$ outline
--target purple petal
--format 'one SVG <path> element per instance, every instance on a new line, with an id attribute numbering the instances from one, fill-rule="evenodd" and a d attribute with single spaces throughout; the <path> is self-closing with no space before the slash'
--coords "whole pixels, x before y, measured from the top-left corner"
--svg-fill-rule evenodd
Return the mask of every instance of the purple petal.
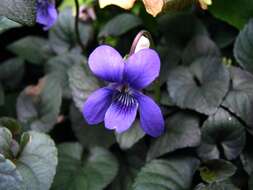
<path id="1" fill-rule="evenodd" d="M 103 88 L 101 88 L 92 93 L 86 101 L 83 107 L 83 114 L 88 124 L 92 125 L 97 124 L 103 121 L 107 110 L 110 105 L 112 100 L 113 90 L 107 87 Z"/>
<path id="2" fill-rule="evenodd" d="M 123 59 L 121 56 L 115 49 L 109 46 L 105 45 L 101 45 L 95 49 L 89 57 L 88 63 L 90 68 L 95 75 L 106 81 L 111 82 L 119 82 L 123 79 L 124 63 Z"/>
<path id="3" fill-rule="evenodd" d="M 160 136 L 164 131 L 164 120 L 160 109 L 158 105 L 150 98 L 140 93 L 135 93 L 135 97 L 137 98 L 139 105 L 140 118 L 141 126 L 144 131 L 151 136 L 156 137 Z"/>
<path id="4" fill-rule="evenodd" d="M 105 127 L 112 130 L 116 130 L 116 132 L 120 133 L 125 131 L 129 128 L 130 128 L 136 117 L 138 105 L 137 101 L 131 96 L 130 95 L 122 94 L 118 94 L 118 95 L 113 102 L 107 111 L 105 117 Z"/>
<path id="5" fill-rule="evenodd" d="M 55 23 L 57 19 L 58 16 L 57 11 L 55 7 L 55 4 L 51 3 L 50 4 L 47 0 L 44 2 L 38 1 L 37 6 L 37 11 L 36 22 L 42 24 L 44 26 L 43 29 L 46 30 L 50 29 Z"/>
<path id="6" fill-rule="evenodd" d="M 129 57 L 129 58 L 126 63 L 125 68 L 124 78 L 131 86 L 132 87 L 136 89 L 141 89 L 147 86 L 157 77 L 158 77 L 160 70 L 160 60 L 159 56 L 154 50 L 150 49 L 142 49 L 136 53 Z"/>

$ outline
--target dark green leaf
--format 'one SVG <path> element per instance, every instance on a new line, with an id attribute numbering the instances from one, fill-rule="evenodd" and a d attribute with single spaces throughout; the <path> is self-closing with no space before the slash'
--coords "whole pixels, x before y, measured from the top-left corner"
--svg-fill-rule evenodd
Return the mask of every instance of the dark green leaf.
<path id="1" fill-rule="evenodd" d="M 253 174 L 253 153 L 252 149 L 251 144 L 247 144 L 247 145 L 240 157 L 241 157 L 241 161 L 243 165 L 244 169 L 248 174 L 249 175 Z"/>
<path id="2" fill-rule="evenodd" d="M 134 15 L 128 13 L 125 13 L 118 15 L 109 21 L 100 31 L 98 36 L 99 38 L 103 37 L 112 36 L 119 36 L 126 33 L 132 29 L 142 25 L 142 20 L 138 17 Z"/>
<path id="3" fill-rule="evenodd" d="M 240 65 L 251 72 L 253 72 L 253 54 L 252 56 L 253 48 L 253 19 L 250 20 L 250 21 L 243 29 L 240 33 L 236 40 L 234 48 L 234 54 L 237 61 Z"/>
<path id="4" fill-rule="evenodd" d="M 201 184 L 197 186 L 194 190 L 240 190 L 239 188 L 235 187 L 232 183 L 228 182 L 221 182 L 219 183 L 214 183 L 207 185 Z"/>
<path id="5" fill-rule="evenodd" d="M 13 183 L 8 185 L 14 189 L 18 186 L 18 190 L 49 190 L 56 171 L 57 159 L 57 150 L 53 142 L 50 137 L 44 134 L 36 132 L 32 132 L 24 133 L 21 139 L 23 139 L 19 147 L 18 143 L 16 148 L 19 153 L 15 155 L 10 153 L 10 151 L 13 151 L 13 146 L 16 141 L 12 137 L 11 132 L 7 128 L 1 127 L 0 128 L 1 143 L 0 150 L 0 188 L 12 179 Z M 6 177 L 2 176 L 2 171 L 6 171 L 5 176 Z M 7 158 L 11 160 L 5 160 L 2 154 L 6 155 L 6 159 Z M 7 176 L 12 175 L 15 180 Z M 26 137 L 26 141 L 24 144 L 24 136 Z M 19 187 L 20 185 L 23 187 Z"/>
<path id="6" fill-rule="evenodd" d="M 73 48 L 77 47 L 78 46 L 76 37 L 75 28 L 75 19 L 71 8 L 68 8 L 63 11 L 61 11 L 59 15 L 58 20 L 54 26 L 50 31 L 49 36 L 51 46 L 54 51 L 58 54 L 62 54 Z M 80 36 L 83 44 L 86 46 L 93 36 L 93 30 L 91 26 L 80 22 L 79 25 Z"/>
<path id="7" fill-rule="evenodd" d="M 81 190 L 101 190 L 105 188 L 113 179 L 117 175 L 118 166 L 117 161 L 111 153 L 103 148 L 95 147 L 91 149 L 87 152 L 82 148 L 80 144 L 74 143 L 67 143 L 59 146 L 59 164 L 57 168 L 57 172 L 54 183 L 53 182 L 52 190 Z"/>
<path id="8" fill-rule="evenodd" d="M 71 97 L 71 92 L 70 88 L 68 72 L 72 67 L 72 66 L 86 63 L 86 58 L 81 55 L 81 54 L 70 53 L 66 53 L 63 55 L 56 56 L 50 59 L 47 63 L 47 72 L 50 73 L 54 73 L 54 77 L 55 75 L 61 83 L 62 88 L 63 92 L 63 96 L 69 98 Z"/>
<path id="9" fill-rule="evenodd" d="M 27 61 L 34 64 L 44 64 L 45 62 L 51 55 L 48 48 L 49 48 L 49 42 L 45 39 L 40 37 L 32 36 L 28 36 L 16 41 L 7 47 L 8 50 L 22 58 Z"/>
<path id="10" fill-rule="evenodd" d="M 251 128 L 248 129 L 252 130 L 253 126 L 253 119 L 251 116 L 253 109 L 253 75 L 247 72 L 235 67 L 231 67 L 230 70 L 231 75 L 230 73 L 232 79 L 231 88 L 222 105 L 227 108 L 232 112 L 236 114 L 239 117 Z"/>
<path id="11" fill-rule="evenodd" d="M 12 142 L 12 135 L 10 131 L 6 128 L 0 124 L 0 154 L 5 155 L 3 156 L 9 157 L 11 156 L 10 149 Z"/>
<path id="12" fill-rule="evenodd" d="M 205 27 L 198 18 L 196 18 L 193 14 L 185 13 L 179 12 L 181 13 L 170 12 L 158 18 L 159 30 L 163 33 L 165 37 L 169 47 L 175 47 L 175 48 L 180 50 L 184 49 L 187 44 L 195 37 L 199 35 L 207 35 L 208 33 Z"/>
<path id="13" fill-rule="evenodd" d="M 122 150 L 123 149 L 128 149 L 130 148 L 142 138 L 143 138 L 145 134 L 143 130 L 141 129 L 140 125 L 140 121 L 138 120 L 136 120 L 133 124 L 130 129 L 125 132 L 118 134 L 120 133 L 115 133 L 116 137 L 116 139 L 118 143 Z"/>
<path id="14" fill-rule="evenodd" d="M 187 47 L 188 43 L 198 36 L 207 36 L 208 33 L 205 27 L 200 20 L 196 18 L 193 14 L 185 13 L 178 13 L 168 12 L 168 13 L 158 18 L 159 29 L 162 33 L 165 40 L 158 48 L 159 52 L 161 56 L 161 67 L 160 79 L 162 83 L 166 81 L 168 76 L 168 72 L 177 65 L 178 65 L 182 57 L 185 48 Z"/>
<path id="15" fill-rule="evenodd" d="M 234 175 L 236 171 L 236 168 L 232 163 L 225 160 L 221 160 L 221 159 L 219 160 L 209 160 L 203 163 L 201 167 L 200 168 L 200 173 L 201 177 L 204 181 L 208 183 L 219 182 L 223 181 Z"/>
<path id="16" fill-rule="evenodd" d="M 196 60 L 189 68 L 181 66 L 171 72 L 168 79 L 167 84 L 167 88 L 170 96 L 173 102 L 181 108 L 186 109 L 184 108 L 192 109 L 205 114 L 210 115 L 216 112 L 228 90 L 229 84 L 229 73 L 225 67 L 218 58 L 214 57 L 204 57 Z"/>
<path id="17" fill-rule="evenodd" d="M 4 32 L 9 29 L 17 27 L 20 27 L 20 24 L 17 23 L 11 20 L 10 20 L 7 18 L 3 16 L 0 16 L 0 34 Z"/>
<path id="18" fill-rule="evenodd" d="M 19 121 L 23 124 L 30 129 L 43 132 L 47 132 L 52 129 L 53 125 L 57 122 L 57 119 L 59 115 L 62 98 L 62 89 L 59 81 L 54 74 L 48 74 L 43 80 L 42 90 L 40 94 L 36 96 L 27 95 L 26 90 L 23 91 L 18 98 L 17 103 L 17 113 Z"/>
<path id="19" fill-rule="evenodd" d="M 143 146 L 139 146 L 137 145 L 123 153 L 121 152 L 118 153 L 118 159 L 120 163 L 120 166 L 119 171 L 117 176 L 109 187 L 110 190 L 132 190 L 132 186 L 137 175 L 139 171 L 143 166 L 145 162 L 145 157 L 143 156 L 142 158 L 142 152 L 146 152 L 143 150 Z"/>
<path id="20" fill-rule="evenodd" d="M 76 107 L 82 112 L 84 102 L 92 92 L 99 88 L 99 84 L 97 79 L 91 73 L 88 67 L 87 63 L 84 64 L 76 65 L 71 68 L 68 74 L 69 74 L 69 82 L 72 94 L 73 99 Z"/>
<path id="21" fill-rule="evenodd" d="M 200 35 L 195 37 L 188 43 L 183 52 L 182 58 L 183 64 L 189 65 L 199 58 L 205 56 L 205 57 L 209 56 L 211 57 L 220 56 L 220 53 L 218 48 L 216 45 L 208 36 L 204 35 Z"/>
<path id="22" fill-rule="evenodd" d="M 253 175 L 250 175 L 250 177 L 248 183 L 249 190 L 253 190 Z"/>
<path id="23" fill-rule="evenodd" d="M 19 123 L 14 119 L 7 117 L 1 117 L 0 120 L 0 126 L 4 127 L 9 129 L 13 135 L 16 135 L 20 133 L 21 131 L 21 127 Z"/>
<path id="24" fill-rule="evenodd" d="M 201 135 L 199 127 L 199 118 L 195 115 L 188 113 L 181 112 L 170 117 L 167 119 L 166 124 L 167 129 L 165 134 L 154 141 L 154 142 L 151 146 L 147 156 L 148 161 L 154 158 L 155 158 L 167 153 L 172 152 L 178 149 L 189 147 L 194 147 L 199 145 Z"/>
<path id="25" fill-rule="evenodd" d="M 1 153 L 0 156 L 0 189 L 5 190 L 20 190 L 22 181 L 22 177 L 17 170 L 16 166 L 9 160 L 5 158 Z"/>
<path id="26" fill-rule="evenodd" d="M 98 146 L 109 147 L 113 144 L 115 143 L 115 139 L 113 133 L 105 128 L 105 127 L 101 125 L 95 126 L 88 126 L 79 110 L 73 105 L 72 105 L 70 109 L 70 119 L 72 124 L 71 126 L 77 138 L 81 144 L 85 147 L 91 147 Z"/>
<path id="27" fill-rule="evenodd" d="M 5 100 L 4 95 L 4 90 L 1 83 L 0 84 L 0 106 L 3 105 L 4 105 L 4 98 Z"/>
<path id="28" fill-rule="evenodd" d="M 190 189 L 192 184 L 192 178 L 199 164 L 199 162 L 197 159 L 189 157 L 174 157 L 176 158 L 171 158 L 167 160 L 154 160 L 144 166 L 139 173 L 133 186 L 133 190 L 172 190 L 170 189 L 177 190 L 183 190 Z"/>
<path id="29" fill-rule="evenodd" d="M 56 172 L 57 158 L 57 150 L 53 141 L 50 137 L 45 134 L 31 131 L 27 134 L 30 136 L 29 140 L 23 149 L 21 153 L 16 162 L 17 168 L 23 178 L 22 190 L 49 190 L 50 187 L 53 181 L 54 176 Z"/>
<path id="30" fill-rule="evenodd" d="M 24 71 L 24 60 L 23 60 L 19 58 L 13 58 L 1 63 L 0 68 L 0 80 L 4 82 L 4 83 L 8 83 L 10 81 L 18 81 L 22 79 Z"/>
<path id="31" fill-rule="evenodd" d="M 222 20 L 227 22 L 232 25 L 238 28 L 239 29 L 243 27 L 253 15 L 253 3 L 252 1 L 244 0 L 234 0 L 233 2 L 229 2 L 225 0 L 215 0 L 217 1 L 213 1 L 212 6 L 209 7 L 210 12 L 216 17 Z"/>
<path id="32" fill-rule="evenodd" d="M 34 0 L 1 0 L 0 13 L 0 15 L 4 16 L 19 23 L 27 25 L 33 25 L 35 22 L 36 13 L 35 15 L 36 1 Z"/>
<path id="33" fill-rule="evenodd" d="M 201 158 L 205 160 L 216 159 L 220 158 L 223 151 L 225 156 L 229 160 L 234 159 L 239 156 L 243 149 L 244 148 L 246 136 L 244 127 L 242 125 L 238 120 L 226 111 L 220 108 L 216 113 L 208 118 L 205 122 L 201 130 L 202 132 L 202 140 L 201 145 L 198 150 L 198 153 Z"/>

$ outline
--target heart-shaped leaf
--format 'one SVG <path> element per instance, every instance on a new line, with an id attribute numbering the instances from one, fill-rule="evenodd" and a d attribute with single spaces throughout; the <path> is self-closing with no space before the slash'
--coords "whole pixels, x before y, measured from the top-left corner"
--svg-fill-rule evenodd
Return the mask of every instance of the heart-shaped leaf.
<path id="1" fill-rule="evenodd" d="M 1 62 L 0 69 L 0 80 L 5 84 L 7 84 L 12 81 L 21 80 L 23 76 L 24 70 L 24 60 L 23 60 L 19 58 L 11 58 L 13 59 L 9 59 L 2 63 Z"/>
<path id="2" fill-rule="evenodd" d="M 2 125 L 0 125 L 0 154 L 7 156 L 7 157 L 11 157 L 10 146 L 11 148 L 12 140 L 12 135 L 10 131 Z"/>
<path id="3" fill-rule="evenodd" d="M 137 175 L 140 170 L 143 166 L 145 162 L 145 158 L 143 154 L 146 150 L 144 149 L 143 151 L 143 145 L 142 147 L 140 143 L 139 145 L 141 146 L 136 145 L 131 149 L 126 150 L 124 153 L 120 152 L 118 152 L 117 157 L 119 161 L 119 170 L 118 174 L 112 183 L 108 188 L 111 190 L 132 190 L 132 186 Z"/>
<path id="4" fill-rule="evenodd" d="M 21 125 L 14 119 L 7 117 L 1 117 L 0 120 L 0 126 L 4 127 L 10 130 L 12 134 L 12 135 L 16 135 L 20 133 L 21 131 Z"/>
<path id="5" fill-rule="evenodd" d="M 10 160 L 6 159 L 5 158 L 1 153 L 0 155 L 0 189 L 7 190 L 20 190 L 22 181 L 22 177 L 17 170 L 16 166 Z"/>
<path id="6" fill-rule="evenodd" d="M 35 131 L 26 133 L 22 136 L 23 140 L 25 136 L 29 136 L 29 140 L 27 141 L 25 145 L 21 143 L 23 147 L 22 151 L 16 163 L 17 169 L 20 173 L 23 179 L 22 189 L 45 190 L 49 190 L 56 172 L 57 160 L 57 150 L 53 141 L 50 137 L 45 134 L 36 132 Z"/>
<path id="7" fill-rule="evenodd" d="M 227 182 L 221 182 L 219 183 L 214 183 L 207 185 L 201 184 L 197 186 L 194 190 L 241 190 L 232 184 L 233 183 Z"/>
<path id="8" fill-rule="evenodd" d="M 241 66 L 248 70 L 252 73 L 253 71 L 253 57 L 252 53 L 253 49 L 253 20 L 252 18 L 249 22 L 243 29 L 240 33 L 236 40 L 234 48 L 234 54 L 237 61 Z"/>
<path id="9" fill-rule="evenodd" d="M 208 183 L 219 182 L 223 181 L 234 175 L 236 171 L 236 168 L 232 163 L 225 160 L 221 160 L 216 159 L 218 160 L 209 160 L 203 163 L 201 167 L 200 168 L 200 173 L 201 177 L 204 181 Z"/>
<path id="10" fill-rule="evenodd" d="M 28 36 L 26 37 L 25 37 L 16 41 L 7 47 L 8 50 L 17 55 L 21 58 L 31 63 L 36 64 L 44 64 L 45 62 L 51 55 L 49 48 L 49 42 L 45 39 L 40 37 L 32 36 Z"/>
<path id="11" fill-rule="evenodd" d="M 233 3 L 229 3 L 229 5 L 226 0 L 221 0 L 217 1 L 213 0 L 212 6 L 209 7 L 210 12 L 216 17 L 238 28 L 239 29 L 243 27 L 253 15 L 253 3 L 252 1 L 244 0 L 234 0 Z"/>
<path id="12" fill-rule="evenodd" d="M 86 64 L 81 64 L 73 66 L 69 71 L 69 83 L 71 90 L 73 99 L 76 107 L 82 112 L 84 102 L 92 92 L 99 88 L 99 84 L 97 79 L 92 75 L 86 63 Z"/>
<path id="13" fill-rule="evenodd" d="M 62 144 L 58 147 L 59 153 L 59 164 L 57 168 L 57 172 L 54 183 L 51 190 L 69 190 L 67 189 L 78 190 L 80 189 L 85 190 L 101 190 L 105 188 L 113 179 L 116 176 L 118 168 L 117 160 L 114 157 L 110 152 L 102 148 L 97 147 L 91 148 L 88 152 L 82 148 L 80 144 L 74 143 Z"/>
<path id="14" fill-rule="evenodd" d="M 100 125 L 96 126 L 88 126 L 79 110 L 73 105 L 71 105 L 70 112 L 70 118 L 72 125 L 71 125 L 75 135 L 81 144 L 85 147 L 92 147 L 96 146 L 109 147 L 116 142 L 113 134 L 112 132 L 107 130 L 104 126 Z"/>
<path id="15" fill-rule="evenodd" d="M 62 87 L 64 97 L 69 98 L 71 97 L 71 92 L 70 88 L 68 72 L 72 67 L 72 66 L 86 63 L 86 58 L 81 55 L 82 54 L 70 53 L 66 53 L 63 55 L 56 56 L 52 58 L 47 62 L 46 69 L 48 73 L 53 73 L 57 78 L 60 82 Z"/>
<path id="16" fill-rule="evenodd" d="M 47 132 L 52 129 L 53 125 L 57 122 L 57 119 L 59 115 L 62 98 L 62 90 L 60 82 L 54 74 L 48 74 L 45 78 L 41 79 L 41 83 L 39 83 L 37 87 L 33 88 L 38 88 L 39 94 L 29 94 L 26 88 L 19 96 L 17 102 L 17 113 L 19 121 L 23 124 L 26 128 L 42 132 Z"/>
<path id="17" fill-rule="evenodd" d="M 56 23 L 49 33 L 49 38 L 52 49 L 58 54 L 62 54 L 68 51 L 73 48 L 76 48 L 78 45 L 76 37 L 75 28 L 75 19 L 71 8 L 68 8 L 60 12 L 58 19 Z M 85 24 L 80 22 L 79 25 L 80 36 L 82 43 L 86 46 L 93 36 L 93 29 L 89 24 Z"/>
<path id="18" fill-rule="evenodd" d="M 109 21 L 100 31 L 98 37 L 100 38 L 110 36 L 119 36 L 125 33 L 126 33 L 132 29 L 142 25 L 142 20 L 138 17 L 134 15 L 128 13 L 125 13 L 118 15 Z"/>
<path id="19" fill-rule="evenodd" d="M 198 146 L 200 142 L 201 136 L 199 125 L 199 118 L 195 115 L 188 113 L 181 112 L 179 113 L 174 115 L 168 118 L 167 122 L 166 120 L 166 125 L 167 129 L 164 135 L 160 137 L 156 140 L 154 142 L 151 146 L 148 152 L 147 157 L 148 160 L 155 158 L 167 153 L 172 152 L 176 150 L 181 148 L 192 147 Z"/>
<path id="20" fill-rule="evenodd" d="M 16 22 L 27 25 L 33 25 L 35 22 L 35 17 L 36 0 L 1 0 L 0 13 L 1 16 L 4 16 Z"/>
<path id="21" fill-rule="evenodd" d="M 240 157 L 241 159 L 241 161 L 243 165 L 244 170 L 249 174 L 247 175 L 249 175 L 253 174 L 253 153 L 251 145 L 251 143 L 248 143 L 246 146 L 246 147 Z"/>
<path id="22" fill-rule="evenodd" d="M 170 71 L 178 65 L 182 59 L 183 53 L 185 49 L 188 45 L 195 37 L 200 36 L 208 36 L 208 33 L 203 23 L 192 14 L 186 13 L 174 13 L 168 12 L 168 13 L 158 18 L 158 25 L 159 30 L 163 35 L 164 39 L 166 40 L 164 45 L 162 44 L 158 47 L 159 53 L 161 57 L 161 69 L 159 78 L 162 83 L 166 82 L 168 75 L 168 71 Z"/>
<path id="23" fill-rule="evenodd" d="M 205 56 L 216 57 L 220 56 L 220 52 L 217 46 L 216 45 L 208 36 L 204 35 L 200 35 L 195 37 L 188 43 L 183 52 L 182 58 L 183 64 L 188 65 L 189 65 L 199 58 Z"/>
<path id="24" fill-rule="evenodd" d="M 139 173 L 133 186 L 133 190 L 141 190 L 145 189 L 150 190 L 168 190 L 166 189 L 181 190 L 190 189 L 192 182 L 192 178 L 199 164 L 199 162 L 197 159 L 189 157 L 177 157 L 173 158 L 169 158 L 168 160 L 154 160 L 148 163 L 143 167 Z"/>
<path id="25" fill-rule="evenodd" d="M 13 28 L 18 27 L 21 25 L 17 23 L 11 20 L 10 20 L 7 18 L 3 16 L 0 16 L 0 34 L 4 32 L 9 29 Z"/>
<path id="26" fill-rule="evenodd" d="M 200 146 L 198 150 L 198 153 L 201 158 L 205 160 L 215 159 L 219 159 L 222 155 L 220 155 L 224 152 L 225 157 L 229 160 L 235 159 L 238 155 L 239 156 L 243 149 L 245 144 L 246 135 L 245 130 L 241 123 L 234 117 L 225 110 L 220 108 L 215 114 L 211 116 L 205 121 L 203 126 L 201 130 L 202 134 L 202 141 Z"/>
<path id="27" fill-rule="evenodd" d="M 222 105 L 227 108 L 232 112 L 236 114 L 239 117 L 249 126 L 249 130 L 252 130 L 253 126 L 253 119 L 251 116 L 253 109 L 253 75 L 247 72 L 235 67 L 231 67 L 230 70 L 230 74 L 232 79 L 231 88 Z"/>
<path id="28" fill-rule="evenodd" d="M 118 134 L 120 133 L 115 133 L 116 137 L 116 139 L 118 143 L 122 150 L 123 149 L 128 149 L 130 148 L 142 138 L 143 138 L 145 134 L 143 130 L 141 129 L 140 125 L 140 121 L 138 120 L 136 120 L 132 125 L 130 129 L 125 132 Z"/>
<path id="29" fill-rule="evenodd" d="M 20 145 L 16 142 L 11 133 L 7 128 L 1 126 L 0 129 L 1 142 L 0 151 L 0 187 L 5 186 L 7 182 L 11 183 L 7 189 L 16 190 L 24 190 L 28 189 L 39 190 L 49 190 L 54 177 L 56 171 L 57 159 L 57 150 L 53 142 L 50 137 L 44 134 L 36 132 L 30 132 L 24 133 L 21 137 Z M 13 154 L 13 150 L 16 150 L 17 154 Z M 6 173 L 2 172 L 6 171 Z"/>
<path id="30" fill-rule="evenodd" d="M 204 114 L 210 115 L 216 112 L 223 99 L 227 92 L 229 87 L 229 73 L 225 67 L 221 62 L 219 58 L 215 57 L 204 57 L 196 60 L 189 68 L 181 66 L 174 70 L 170 73 L 167 82 L 167 88 L 170 96 L 173 102 L 174 103 L 181 108 L 186 109 L 192 109 Z"/>

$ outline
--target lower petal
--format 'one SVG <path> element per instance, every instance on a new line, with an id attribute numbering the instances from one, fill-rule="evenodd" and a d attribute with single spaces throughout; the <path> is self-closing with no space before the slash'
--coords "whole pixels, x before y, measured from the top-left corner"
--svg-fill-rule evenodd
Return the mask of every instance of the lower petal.
<path id="1" fill-rule="evenodd" d="M 164 121 L 163 116 L 159 107 L 151 98 L 140 93 L 136 93 L 135 96 L 138 101 L 139 105 L 140 119 L 142 129 L 149 135 L 155 137 L 157 137 L 161 135 L 164 131 Z"/>
<path id="2" fill-rule="evenodd" d="M 103 121 L 107 110 L 110 105 L 112 100 L 113 90 L 107 87 L 99 89 L 98 90 L 92 93 L 86 101 L 83 107 L 83 114 L 88 124 L 92 125 L 97 124 Z"/>
<path id="3" fill-rule="evenodd" d="M 138 105 L 137 101 L 132 97 L 130 95 L 118 94 L 118 95 L 113 102 L 107 111 L 105 115 L 105 127 L 112 130 L 116 130 L 116 132 L 120 133 L 125 131 L 130 128 L 136 117 Z"/>

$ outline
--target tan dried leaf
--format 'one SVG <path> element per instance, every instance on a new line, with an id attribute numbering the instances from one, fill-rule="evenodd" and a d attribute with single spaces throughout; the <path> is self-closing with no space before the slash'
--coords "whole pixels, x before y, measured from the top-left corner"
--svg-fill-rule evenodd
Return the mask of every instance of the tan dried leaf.
<path id="1" fill-rule="evenodd" d="M 120 7 L 124 9 L 128 9 L 132 8 L 135 2 L 135 0 L 99 0 L 99 4 L 100 8 L 103 8 L 109 5 L 115 5 Z"/>
<path id="2" fill-rule="evenodd" d="M 209 7 L 212 3 L 212 0 L 199 0 L 200 5 L 203 10 L 207 10 L 208 9 L 208 5 Z"/>
<path id="3" fill-rule="evenodd" d="M 146 11 L 150 14 L 155 17 L 156 16 L 161 12 L 165 4 L 164 0 L 143 0 L 144 6 L 145 4 Z"/>

